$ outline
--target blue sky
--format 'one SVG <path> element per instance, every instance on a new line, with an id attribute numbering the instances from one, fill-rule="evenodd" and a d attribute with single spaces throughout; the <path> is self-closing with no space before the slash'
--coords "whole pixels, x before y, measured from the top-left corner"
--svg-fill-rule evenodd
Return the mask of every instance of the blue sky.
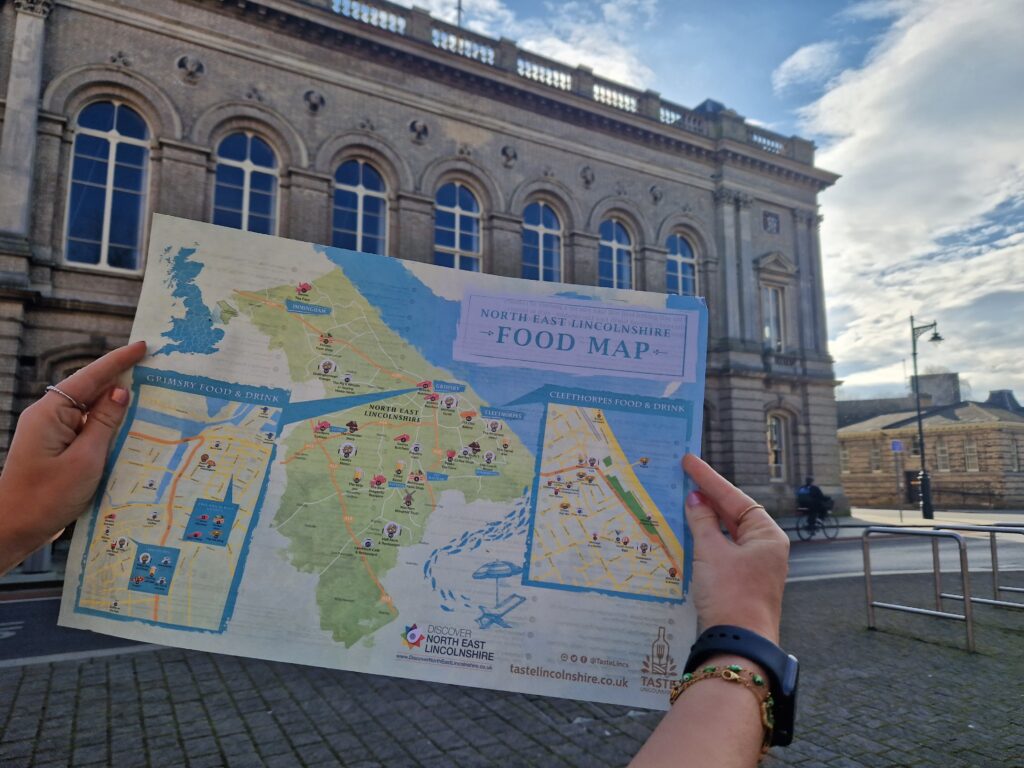
<path id="1" fill-rule="evenodd" d="M 1018 0 L 745 0 L 718 2 L 690 0 L 464 0 L 464 24 L 487 35 L 515 38 L 521 46 L 572 65 L 586 64 L 605 77 L 660 92 L 666 98 L 692 108 L 709 97 L 780 133 L 802 135 L 818 143 L 817 165 L 843 175 L 836 186 L 820 195 L 830 342 L 843 397 L 903 393 L 910 352 L 908 316 L 938 321 L 946 342 L 922 349 L 921 367 L 960 371 L 978 400 L 992 389 L 1013 388 L 1024 401 L 1024 59 L 1024 5 Z M 454 20 L 456 0 L 416 0 L 436 16 Z"/>

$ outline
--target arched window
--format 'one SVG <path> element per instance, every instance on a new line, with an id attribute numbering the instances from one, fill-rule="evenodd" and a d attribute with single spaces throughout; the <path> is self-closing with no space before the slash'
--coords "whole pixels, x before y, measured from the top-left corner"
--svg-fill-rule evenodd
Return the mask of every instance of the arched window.
<path id="1" fill-rule="evenodd" d="M 71 263 L 123 270 L 141 269 L 140 244 L 146 206 L 149 159 L 149 128 L 138 112 L 118 101 L 103 101 L 88 105 L 79 114 L 76 124 L 67 212 L 65 259 Z"/>
<path id="2" fill-rule="evenodd" d="M 522 269 L 521 278 L 555 282 L 561 282 L 562 266 L 562 224 L 555 210 L 545 202 L 533 202 L 526 207 L 523 214 Z"/>
<path id="3" fill-rule="evenodd" d="M 277 206 L 277 157 L 268 143 L 250 131 L 240 131 L 226 137 L 218 144 L 213 219 L 214 224 L 265 234 L 274 234 L 276 230 Z"/>
<path id="4" fill-rule="evenodd" d="M 480 206 L 474 193 L 461 182 L 449 182 L 439 189 L 436 196 L 434 264 L 470 271 L 480 271 L 482 251 L 480 234 L 481 224 Z"/>
<path id="5" fill-rule="evenodd" d="M 666 286 L 667 293 L 684 296 L 697 296 L 697 260 L 690 241 L 679 233 L 671 233 L 667 239 Z"/>
<path id="6" fill-rule="evenodd" d="M 633 287 L 633 252 L 632 239 L 624 224 L 619 219 L 609 218 L 601 222 L 599 231 L 600 235 L 599 254 L 599 286 L 628 289 Z"/>
<path id="7" fill-rule="evenodd" d="M 776 413 L 767 414 L 766 429 L 769 472 L 770 481 L 786 481 L 789 476 L 790 447 L 789 441 L 788 419 L 783 415 Z"/>
<path id="8" fill-rule="evenodd" d="M 383 178 L 373 165 L 361 159 L 352 159 L 342 163 L 336 171 L 333 207 L 332 245 L 351 250 L 379 254 L 387 254 L 387 208 L 386 185 Z"/>

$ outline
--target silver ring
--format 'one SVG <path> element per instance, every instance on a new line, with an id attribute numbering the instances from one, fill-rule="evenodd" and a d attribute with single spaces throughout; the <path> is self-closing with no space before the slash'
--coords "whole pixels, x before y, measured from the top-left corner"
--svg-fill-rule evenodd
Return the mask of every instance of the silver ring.
<path id="1" fill-rule="evenodd" d="M 60 395 L 70 402 L 70 403 L 84 414 L 88 413 L 88 409 L 86 405 L 80 402 L 56 386 L 52 385 L 46 387 L 46 392 L 54 392 Z"/>

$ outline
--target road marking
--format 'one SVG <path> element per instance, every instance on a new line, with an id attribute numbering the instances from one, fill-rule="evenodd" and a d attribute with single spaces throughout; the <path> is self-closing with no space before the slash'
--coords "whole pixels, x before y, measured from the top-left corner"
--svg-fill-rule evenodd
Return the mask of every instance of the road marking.
<path id="1" fill-rule="evenodd" d="M 82 660 L 99 657 L 104 657 L 160 650 L 163 646 L 151 644 L 141 644 L 135 646 L 63 653 L 31 657 L 26 657 L 4 660 L 0 660 L 0 668 L 17 667 L 66 661 Z"/>
<path id="2" fill-rule="evenodd" d="M 59 595 L 55 595 L 53 596 L 26 598 L 22 598 L 0 601 L 0 604 L 5 605 L 11 605 L 23 603 L 43 601 L 54 600 L 58 600 L 62 597 Z"/>
<path id="3" fill-rule="evenodd" d="M 25 625 L 25 621 L 9 621 L 7 622 L 0 622 L 0 640 L 3 640 L 13 638 Z"/>
<path id="4" fill-rule="evenodd" d="M 787 583 L 859 577 L 864 578 L 864 572 L 860 571 L 789 577 L 787 579 Z M 905 575 L 933 574 L 933 569 L 884 570 L 872 569 L 872 576 Z M 1004 567 L 1000 565 L 999 573 L 1010 572 L 1019 572 L 1024 571 L 1024 567 Z M 971 574 L 982 573 L 991 573 L 991 568 L 971 568 Z M 948 574 L 957 573 L 952 570 L 946 570 L 942 572 Z"/>

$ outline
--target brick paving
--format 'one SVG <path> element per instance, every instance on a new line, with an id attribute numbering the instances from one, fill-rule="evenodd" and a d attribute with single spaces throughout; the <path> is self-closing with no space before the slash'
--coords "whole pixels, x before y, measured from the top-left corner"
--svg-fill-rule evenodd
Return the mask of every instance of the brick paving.
<path id="1" fill-rule="evenodd" d="M 456 767 L 461 766 L 624 766 L 661 717 L 658 713 L 525 695 L 507 694 L 168 649 L 117 656 L 0 669 L 0 764 L 5 768 L 73 766 L 135 766 L 208 768 L 246 766 Z M 801 691 L 796 742 L 769 755 L 763 766 L 943 766 L 949 768 L 1024 767 L 1024 612 L 977 607 L 977 655 L 962 651 L 963 624 L 879 611 L 879 632 L 866 630 L 861 579 L 792 583 L 787 590 L 783 643 L 802 659 Z M 878 577 L 875 599 L 899 602 L 910 597 L 927 607 L 930 576 Z M 1023 574 L 1010 574 L 1004 581 L 1024 585 Z"/>

